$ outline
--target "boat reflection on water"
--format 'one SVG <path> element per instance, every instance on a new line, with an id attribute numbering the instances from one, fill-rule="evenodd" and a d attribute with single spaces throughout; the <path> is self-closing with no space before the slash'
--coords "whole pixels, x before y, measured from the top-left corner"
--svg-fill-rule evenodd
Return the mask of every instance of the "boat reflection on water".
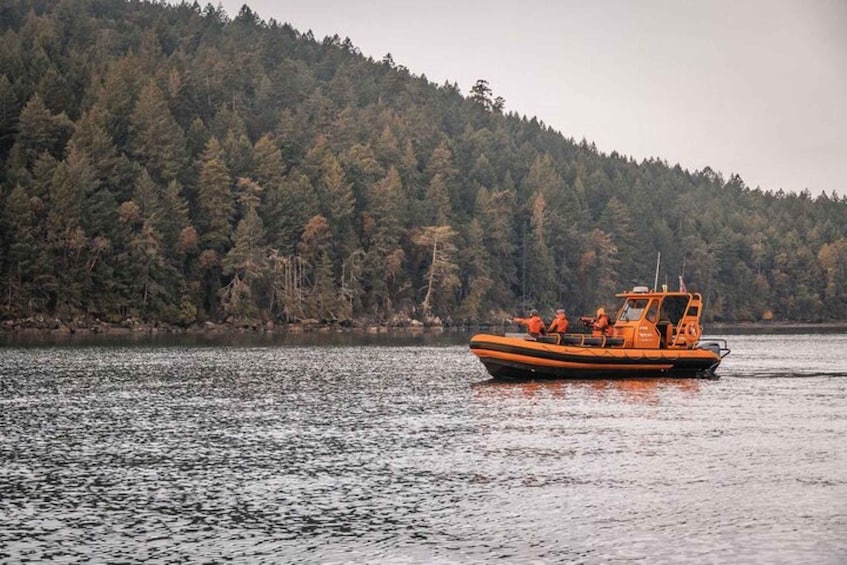
<path id="1" fill-rule="evenodd" d="M 661 392 L 668 391 L 690 393 L 698 393 L 702 384 L 702 378 L 681 379 L 657 377 L 653 378 L 594 380 L 596 379 L 576 380 L 521 380 L 506 381 L 491 379 L 473 384 L 472 388 L 475 398 L 510 398 L 520 397 L 529 398 L 542 397 L 565 398 L 576 395 L 584 396 L 587 392 L 592 396 L 601 397 L 609 395 L 635 402 L 657 403 Z"/>

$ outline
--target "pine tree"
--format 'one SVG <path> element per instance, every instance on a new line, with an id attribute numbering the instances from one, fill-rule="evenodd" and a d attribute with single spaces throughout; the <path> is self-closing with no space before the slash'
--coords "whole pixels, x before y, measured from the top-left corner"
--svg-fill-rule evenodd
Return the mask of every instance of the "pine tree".
<path id="1" fill-rule="evenodd" d="M 363 217 L 365 240 L 364 275 L 370 282 L 368 293 L 368 300 L 377 316 L 384 317 L 392 313 L 399 292 L 406 288 L 403 267 L 405 254 L 400 244 L 400 239 L 403 233 L 399 221 L 404 196 L 401 179 L 397 170 L 393 166 L 383 179 L 371 185 L 368 196 L 368 211 Z"/>
<path id="2" fill-rule="evenodd" d="M 266 228 L 269 242 L 275 247 L 279 247 L 278 239 L 283 216 L 286 213 L 282 205 L 281 189 L 285 176 L 285 165 L 283 161 L 281 152 L 269 134 L 264 134 L 256 143 L 253 148 L 251 177 L 264 188 L 262 195 L 262 203 L 258 211 Z"/>
<path id="3" fill-rule="evenodd" d="M 138 73 L 138 62 L 135 56 L 131 56 L 110 61 L 100 82 L 94 82 L 93 87 L 96 91 L 95 97 L 97 105 L 102 108 L 106 115 L 107 129 L 111 134 L 118 151 L 128 151 L 130 147 L 130 120 L 136 106 L 140 82 L 144 79 L 144 75 Z"/>
<path id="4" fill-rule="evenodd" d="M 286 176 L 278 187 L 269 191 L 266 208 L 270 221 L 268 232 L 270 245 L 285 255 L 290 255 L 294 250 L 310 218 L 318 215 L 319 211 L 318 197 L 308 177 L 295 168 Z"/>
<path id="5" fill-rule="evenodd" d="M 492 287 L 489 292 L 492 296 L 491 303 L 503 307 L 513 301 L 511 287 L 518 283 L 515 261 L 516 244 L 513 225 L 515 221 L 514 193 L 508 190 L 499 190 L 492 192 L 484 187 L 480 187 L 476 200 L 475 218 L 480 224 L 486 255 L 489 259 Z"/>
<path id="6" fill-rule="evenodd" d="M 19 104 L 12 84 L 9 80 L 6 74 L 0 73 L 0 160 L 5 161 L 12 144 L 14 140 L 16 120 L 19 113 Z"/>
<path id="7" fill-rule="evenodd" d="M 842 237 L 833 242 L 822 245 L 818 253 L 818 261 L 825 276 L 824 298 L 829 307 L 826 316 L 831 319 L 844 319 L 847 315 L 847 239 Z"/>
<path id="8" fill-rule="evenodd" d="M 544 197 L 541 193 L 537 193 L 533 199 L 532 204 L 526 266 L 526 287 L 529 294 L 527 298 L 541 308 L 552 306 L 556 301 L 556 271 L 552 252 L 547 243 L 546 232 L 550 221 Z"/>
<path id="9" fill-rule="evenodd" d="M 337 320 L 338 296 L 334 280 L 332 263 L 328 253 L 320 253 L 317 264 L 313 271 L 313 285 L 307 303 L 310 316 L 321 321 Z"/>
<path id="10" fill-rule="evenodd" d="M 489 256 L 485 250 L 484 241 L 484 230 L 479 220 L 474 217 L 467 229 L 467 243 L 461 247 L 459 265 L 461 265 L 460 276 L 463 281 L 463 287 L 467 290 L 461 301 L 457 314 L 463 320 L 479 321 L 483 306 L 486 301 L 486 295 L 493 285 L 489 263 Z"/>
<path id="11" fill-rule="evenodd" d="M 177 180 L 170 181 L 161 196 L 161 208 L 160 219 L 157 223 L 157 228 L 162 235 L 163 245 L 170 257 L 175 257 L 185 251 L 180 244 L 180 235 L 185 230 L 192 227 L 189 218 L 188 205 L 183 195 L 182 187 Z"/>
<path id="12" fill-rule="evenodd" d="M 618 279 L 617 266 L 618 268 L 617 248 L 614 244 L 610 235 L 599 229 L 594 229 L 585 236 L 585 244 L 577 265 L 576 274 L 580 291 L 579 295 L 582 302 L 582 308 L 590 311 L 594 309 L 590 305 L 610 305 L 615 293 L 618 289 L 616 283 Z"/>
<path id="13" fill-rule="evenodd" d="M 617 256 L 619 263 L 617 271 L 624 280 L 638 280 L 643 262 L 640 250 L 644 245 L 637 233 L 632 227 L 631 217 L 628 208 L 617 197 L 612 197 L 608 201 L 599 219 L 598 225 L 610 235 L 611 239 L 618 251 Z"/>
<path id="14" fill-rule="evenodd" d="M 200 214 L 197 219 L 202 245 L 207 249 L 213 249 L 219 252 L 225 252 L 229 245 L 234 203 L 232 187 L 232 179 L 224 162 L 221 148 L 216 138 L 212 137 L 208 142 L 201 161 L 197 199 Z"/>
<path id="15" fill-rule="evenodd" d="M 142 89 L 130 118 L 130 148 L 132 155 L 149 170 L 151 175 L 157 182 L 165 183 L 178 178 L 182 172 L 186 161 L 186 143 L 184 133 L 174 119 L 171 113 L 163 94 L 154 81 L 150 80 Z"/>
<path id="16" fill-rule="evenodd" d="M 80 226 L 88 238 L 83 293 L 83 301 L 89 314 L 97 316 L 108 316 L 114 312 L 120 299 L 120 276 L 127 271 L 120 257 L 120 250 L 127 244 L 119 228 L 117 203 L 111 192 L 97 180 L 95 169 L 91 167 L 94 178 L 84 191 L 81 213 Z"/>
<path id="17" fill-rule="evenodd" d="M 198 117 L 194 117 L 186 133 L 186 147 L 188 155 L 190 159 L 195 159 L 199 158 L 206 146 L 211 136 L 202 119 Z"/>
<path id="18" fill-rule="evenodd" d="M 53 175 L 50 188 L 50 205 L 47 222 L 47 236 L 55 270 L 56 287 L 55 292 L 55 307 L 60 317 L 69 318 L 81 313 L 83 302 L 83 287 L 85 283 L 85 272 L 82 267 L 85 263 L 87 249 L 89 242 L 88 237 L 82 227 L 82 217 L 84 197 L 87 193 L 91 193 L 96 182 L 93 171 L 84 154 L 72 149 L 66 160 L 58 164 Z"/>
<path id="19" fill-rule="evenodd" d="M 492 105 L 492 101 L 491 97 L 492 91 L 487 80 L 479 78 L 471 89 L 470 99 L 481 105 L 486 109 L 491 109 Z"/>
<path id="20" fill-rule="evenodd" d="M 459 285 L 455 260 L 456 248 L 452 240 L 457 233 L 449 226 L 426 226 L 412 233 L 412 241 L 426 251 L 428 263 L 425 274 L 425 285 L 426 291 L 420 305 L 425 319 L 429 319 L 436 308 L 445 314 L 449 303 L 448 295 Z"/>
<path id="21" fill-rule="evenodd" d="M 252 158 L 253 148 L 246 134 L 241 132 L 231 130 L 226 133 L 221 144 L 224 155 L 224 160 L 230 173 L 235 177 L 248 175 L 253 168 Z"/>
<path id="22" fill-rule="evenodd" d="M 69 143 L 87 154 L 100 186 L 109 191 L 118 202 L 127 201 L 131 196 L 131 191 L 138 168 L 137 164 L 130 161 L 126 156 L 119 153 L 108 131 L 107 115 L 103 109 L 96 105 L 91 108 L 76 122 L 74 133 Z"/>
<path id="23" fill-rule="evenodd" d="M 133 273 L 132 286 L 133 301 L 137 314 L 146 319 L 153 315 L 159 314 L 158 310 L 168 303 L 168 290 L 166 286 L 165 267 L 161 247 L 161 236 L 155 228 L 151 220 L 144 219 L 134 231 L 129 243 L 131 268 Z"/>
<path id="24" fill-rule="evenodd" d="M 254 318 L 258 313 L 257 301 L 260 297 L 259 284 L 266 271 L 265 260 L 268 252 L 263 242 L 265 235 L 261 220 L 256 211 L 255 206 L 248 206 L 247 211 L 237 226 L 233 246 L 222 261 L 223 273 L 232 277 L 230 283 L 220 291 L 222 303 L 225 315 L 243 318 Z"/>
<path id="25" fill-rule="evenodd" d="M 332 241 L 332 232 L 326 218 L 322 216 L 315 216 L 309 220 L 298 245 L 298 250 L 307 265 L 307 275 L 312 284 L 305 302 L 305 312 L 307 316 L 322 319 L 334 319 L 337 306 L 338 295 L 334 281 L 332 264 L 329 252 Z"/>
<path id="26" fill-rule="evenodd" d="M 76 109 L 76 100 L 72 89 L 68 84 L 65 76 L 58 71 L 55 66 L 51 64 L 41 76 L 35 90 L 43 100 L 52 113 L 57 114 L 73 114 Z"/>
<path id="27" fill-rule="evenodd" d="M 432 224 L 444 224 L 448 222 L 451 209 L 449 193 L 448 189 L 444 176 L 440 173 L 436 173 L 431 179 L 427 188 L 426 193 L 424 211 L 425 209 L 424 222 Z"/>
<path id="28" fill-rule="evenodd" d="M 424 211 L 425 215 L 424 221 L 436 225 L 444 224 L 451 217 L 454 203 L 450 200 L 458 198 L 458 193 L 454 189 L 453 183 L 457 172 L 453 164 L 453 155 L 446 141 L 441 141 L 432 154 L 425 170 L 430 179 L 426 190 Z"/>
<path id="29" fill-rule="evenodd" d="M 10 159 L 15 166 L 23 168 L 30 167 L 41 153 L 46 152 L 57 158 L 62 157 L 62 152 L 74 126 L 65 114 L 53 115 L 46 106 L 40 96 L 35 94 L 27 103 L 21 111 L 18 122 L 18 130 Z"/>
<path id="30" fill-rule="evenodd" d="M 34 203 L 21 185 L 16 185 L 6 200 L 2 219 L 4 224 L 8 226 L 10 238 L 8 254 L 9 271 L 6 276 L 7 286 L 5 294 L 5 311 L 9 314 L 17 316 L 27 316 L 32 314 L 33 302 L 33 282 L 37 275 L 38 257 L 43 254 L 42 244 L 39 240 L 36 223 L 37 219 L 32 207 Z"/>
<path id="31" fill-rule="evenodd" d="M 354 206 L 355 201 L 352 189 L 352 183 L 349 183 L 345 177 L 344 172 L 337 158 L 329 153 L 322 164 L 322 173 L 319 185 L 323 203 L 323 210 L 332 229 L 333 234 L 332 255 L 335 264 L 338 264 L 358 247 L 357 238 L 353 228 Z"/>
<path id="32" fill-rule="evenodd" d="M 145 168 L 141 173 L 136 181 L 132 200 L 138 207 L 141 218 L 145 220 L 158 221 L 162 211 L 162 204 L 160 196 L 161 190 Z"/>
<path id="33" fill-rule="evenodd" d="M 266 133 L 255 143 L 251 160 L 253 166 L 251 172 L 251 177 L 256 179 L 258 183 L 267 188 L 273 187 L 279 184 L 282 180 L 285 174 L 285 164 L 283 160 L 281 152 L 274 141 L 271 135 Z"/>

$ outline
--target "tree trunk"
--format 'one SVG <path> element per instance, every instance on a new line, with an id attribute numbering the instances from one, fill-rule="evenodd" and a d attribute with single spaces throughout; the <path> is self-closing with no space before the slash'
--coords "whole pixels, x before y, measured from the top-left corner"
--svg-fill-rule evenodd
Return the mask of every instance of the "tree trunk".
<path id="1" fill-rule="evenodd" d="M 427 290 L 422 306 L 424 312 L 424 316 L 428 318 L 430 311 L 430 305 L 429 305 L 435 278 L 438 243 L 437 233 L 433 240 L 433 246 L 432 261 L 429 272 Z"/>

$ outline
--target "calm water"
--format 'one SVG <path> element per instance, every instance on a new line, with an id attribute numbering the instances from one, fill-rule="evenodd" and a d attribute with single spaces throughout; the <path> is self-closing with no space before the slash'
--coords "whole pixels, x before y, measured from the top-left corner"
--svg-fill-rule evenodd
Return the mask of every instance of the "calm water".
<path id="1" fill-rule="evenodd" d="M 467 563 L 493 562 L 794 563 L 845 563 L 847 552 L 847 334 L 810 335 L 728 336 L 733 352 L 720 368 L 721 380 L 574 382 L 493 384 L 466 345 L 467 338 L 356 341 L 349 338 L 330 345 L 242 341 L 236 344 L 91 343 L 75 346 L 0 346 L 0 561 L 163 561 Z"/>

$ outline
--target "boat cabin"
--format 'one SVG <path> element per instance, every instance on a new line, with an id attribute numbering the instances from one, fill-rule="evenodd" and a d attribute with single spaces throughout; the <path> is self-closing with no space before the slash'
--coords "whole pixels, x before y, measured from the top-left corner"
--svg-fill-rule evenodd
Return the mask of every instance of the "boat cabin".
<path id="1" fill-rule="evenodd" d="M 636 287 L 630 292 L 616 294 L 625 300 L 614 321 L 614 336 L 623 339 L 623 348 L 666 349 L 689 349 L 694 347 L 701 335 L 699 320 L 702 309 L 702 298 L 699 293 L 660 291 L 651 291 L 646 287 Z"/>

